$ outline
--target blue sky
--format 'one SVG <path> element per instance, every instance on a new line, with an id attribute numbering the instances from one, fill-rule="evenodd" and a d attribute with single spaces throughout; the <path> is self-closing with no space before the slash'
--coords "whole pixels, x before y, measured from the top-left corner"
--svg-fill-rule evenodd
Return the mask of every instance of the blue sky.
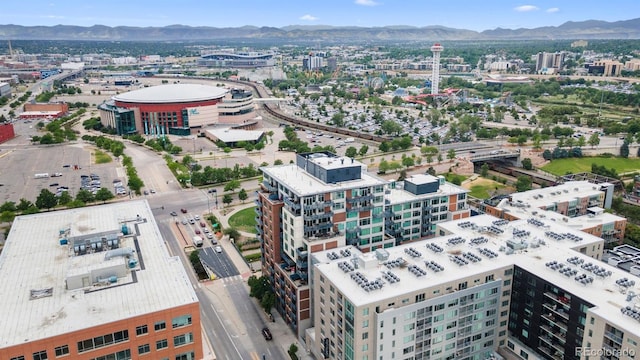
<path id="1" fill-rule="evenodd" d="M 99 24 L 111 26 L 163 26 L 177 24 L 196 26 L 235 27 L 247 25 L 280 27 L 294 25 L 374 26 L 401 25 L 423 26 L 436 25 L 480 31 L 499 27 L 512 29 L 562 25 L 565 21 L 602 20 L 609 21 L 628 20 L 640 16 L 640 0 L 582 0 L 524 1 L 500 0 L 153 0 L 35 0 L 23 1 L 1 0 L 0 11 L 0 24 L 33 25 L 49 26 L 58 24 L 88 26 Z"/>

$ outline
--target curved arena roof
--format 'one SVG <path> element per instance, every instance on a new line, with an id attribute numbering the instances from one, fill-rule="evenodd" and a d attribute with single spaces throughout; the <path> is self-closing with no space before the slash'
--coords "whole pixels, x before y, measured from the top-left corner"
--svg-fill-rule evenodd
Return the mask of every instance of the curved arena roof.
<path id="1" fill-rule="evenodd" d="M 212 86 L 197 84 L 170 84 L 145 88 L 121 94 L 113 97 L 114 100 L 129 103 L 180 103 L 204 101 L 222 98 L 227 93 L 227 89 Z"/>

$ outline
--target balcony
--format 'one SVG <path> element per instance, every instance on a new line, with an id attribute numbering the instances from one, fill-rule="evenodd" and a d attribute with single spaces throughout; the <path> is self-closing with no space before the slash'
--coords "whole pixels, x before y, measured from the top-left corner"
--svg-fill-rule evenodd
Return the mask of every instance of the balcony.
<path id="1" fill-rule="evenodd" d="M 333 212 L 331 211 L 327 211 L 329 212 L 318 213 L 310 215 L 303 215 L 304 220 L 312 220 L 310 221 L 320 220 L 324 219 L 331 220 L 333 216 Z"/>
<path id="2" fill-rule="evenodd" d="M 299 202 L 297 201 L 295 201 L 288 197 L 284 197 L 283 200 L 286 206 L 287 206 L 293 210 L 295 211 L 299 211 L 301 208 L 301 206 Z"/>
<path id="3" fill-rule="evenodd" d="M 622 338 L 614 333 L 609 331 L 605 331 L 604 336 L 609 339 L 620 345 L 623 343 Z"/>
<path id="4" fill-rule="evenodd" d="M 555 343 L 552 339 L 547 336 L 541 336 L 540 339 L 542 341 L 548 345 L 554 350 L 561 353 L 564 353 L 564 348 Z"/>
<path id="5" fill-rule="evenodd" d="M 254 209 L 257 216 L 262 217 L 263 214 L 259 206 L 258 206 Z"/>
<path id="6" fill-rule="evenodd" d="M 331 201 L 320 201 L 310 204 L 305 204 L 304 207 L 305 210 L 310 209 L 308 210 L 315 209 L 323 209 L 328 206 L 331 206 Z"/>
<path id="7" fill-rule="evenodd" d="M 566 340 L 566 333 L 565 333 L 561 331 L 554 331 L 554 329 L 549 326 L 545 325 L 542 325 L 541 328 L 543 333 L 546 333 L 550 335 L 558 341 L 564 344 Z"/>
<path id="8" fill-rule="evenodd" d="M 361 227 L 356 227 L 348 229 L 345 230 L 346 234 L 359 234 L 361 229 L 359 228 Z"/>
<path id="9" fill-rule="evenodd" d="M 257 207 L 258 208 L 262 207 L 262 203 L 259 198 L 258 198 L 254 200 L 254 202 Z"/>
<path id="10" fill-rule="evenodd" d="M 263 224 L 261 216 L 257 216 L 256 215 L 255 220 L 259 227 L 260 225 L 260 228 Z"/>
<path id="11" fill-rule="evenodd" d="M 296 248 L 296 254 L 298 258 L 302 258 L 307 259 L 308 255 L 308 251 L 301 247 L 297 247 L 299 248 Z"/>
<path id="12" fill-rule="evenodd" d="M 276 186 L 265 181 L 263 181 L 262 186 L 265 190 L 265 191 L 270 192 L 277 192 L 277 188 Z"/>
<path id="13" fill-rule="evenodd" d="M 314 225 L 305 226 L 304 228 L 304 232 L 316 232 L 318 231 L 331 229 L 333 226 L 333 224 L 329 222 L 325 222 L 327 223 L 322 223 Z"/>
<path id="14" fill-rule="evenodd" d="M 558 304 L 564 307 L 568 310 L 570 306 L 569 307 L 570 300 L 569 298 L 562 296 L 558 297 L 558 296 L 550 292 L 545 292 L 544 295 L 549 298 L 553 300 Z"/>
<path id="15" fill-rule="evenodd" d="M 361 205 L 355 204 L 349 209 L 352 211 L 359 211 L 357 212 L 369 211 L 373 209 L 375 207 L 369 204 L 365 205 Z"/>
<path id="16" fill-rule="evenodd" d="M 369 202 L 373 200 L 374 198 L 374 196 L 370 194 L 368 195 L 357 196 L 349 198 L 348 199 L 347 197 L 346 202 L 351 204 L 359 202 Z"/>
<path id="17" fill-rule="evenodd" d="M 562 318 L 566 322 L 570 321 L 569 320 L 569 316 L 567 312 L 562 307 L 558 308 L 557 306 L 552 306 L 551 304 L 543 303 L 543 307 L 548 310 L 552 312 L 553 314 L 557 315 Z"/>

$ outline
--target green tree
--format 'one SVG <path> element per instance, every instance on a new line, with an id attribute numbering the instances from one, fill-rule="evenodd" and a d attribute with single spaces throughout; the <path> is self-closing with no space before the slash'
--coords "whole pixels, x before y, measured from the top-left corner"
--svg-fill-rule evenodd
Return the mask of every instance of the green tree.
<path id="1" fill-rule="evenodd" d="M 523 159 L 522 160 L 522 164 L 523 168 L 527 170 L 531 170 L 533 169 L 532 160 L 529 158 L 525 158 Z"/>
<path id="2" fill-rule="evenodd" d="M 275 303 L 275 297 L 273 292 L 269 291 L 264 295 L 260 301 L 260 303 L 265 312 L 270 313 Z"/>
<path id="3" fill-rule="evenodd" d="M 368 145 L 362 145 L 362 146 L 359 150 L 359 152 L 358 152 L 360 156 L 365 156 L 367 153 L 369 149 Z"/>
<path id="4" fill-rule="evenodd" d="M 455 159 L 456 155 L 456 153 L 455 149 L 451 148 L 453 149 L 449 149 L 447 153 L 447 157 L 450 161 L 451 160 Z"/>
<path id="5" fill-rule="evenodd" d="M 274 161 L 274 165 L 283 165 L 283 161 L 281 159 L 277 159 Z"/>
<path id="6" fill-rule="evenodd" d="M 17 210 L 17 208 L 15 202 L 11 201 L 7 201 L 0 206 L 0 212 L 16 212 Z"/>
<path id="7" fill-rule="evenodd" d="M 76 200 L 86 204 L 94 201 L 94 197 L 92 193 L 87 190 L 83 189 L 81 189 L 76 195 Z"/>
<path id="8" fill-rule="evenodd" d="M 526 176 L 523 175 L 518 177 L 515 185 L 518 192 L 522 192 L 524 191 L 531 190 L 532 182 L 530 177 Z"/>
<path id="9" fill-rule="evenodd" d="M 384 159 L 382 159 L 379 164 L 378 169 L 379 173 L 383 174 L 387 172 L 390 168 L 388 161 L 387 161 Z"/>
<path id="10" fill-rule="evenodd" d="M 357 150 L 355 147 L 351 146 L 352 147 L 347 148 L 345 152 L 345 156 L 352 158 L 354 158 L 357 154 Z"/>
<path id="11" fill-rule="evenodd" d="M 23 198 L 21 198 L 16 206 L 16 209 L 19 211 L 24 213 L 27 209 L 33 206 L 33 203 Z"/>
<path id="12" fill-rule="evenodd" d="M 238 195 L 239 201 L 240 199 L 243 204 L 244 202 L 248 197 L 246 190 L 243 188 L 239 191 Z"/>
<path id="13" fill-rule="evenodd" d="M 402 160 L 402 165 L 408 168 L 415 165 L 415 162 L 413 158 L 411 157 L 404 157 Z"/>
<path id="14" fill-rule="evenodd" d="M 69 204 L 73 199 L 70 194 L 66 191 L 63 191 L 60 195 L 58 199 L 58 204 L 63 206 Z"/>
<path id="15" fill-rule="evenodd" d="M 489 165 L 487 163 L 483 163 L 483 164 L 480 169 L 481 171 L 480 173 L 482 177 L 487 178 L 488 176 L 489 169 Z"/>
<path id="16" fill-rule="evenodd" d="M 223 199 L 223 204 L 225 204 L 225 206 L 230 205 L 233 200 L 232 196 L 229 194 L 224 194 Z"/>
<path id="17" fill-rule="evenodd" d="M 443 158 L 442 154 L 438 154 L 437 159 L 438 163 L 441 163 L 443 159 Z"/>
<path id="18" fill-rule="evenodd" d="M 298 353 L 298 348 L 296 344 L 294 343 L 292 343 L 287 351 L 291 359 L 292 360 L 298 360 L 297 351 Z"/>
<path id="19" fill-rule="evenodd" d="M 629 156 L 630 151 L 629 149 L 629 145 L 628 141 L 625 140 L 621 146 L 620 149 L 620 156 L 623 158 L 628 158 Z"/>
<path id="20" fill-rule="evenodd" d="M 384 141 L 379 145 L 379 150 L 383 152 L 388 152 L 390 149 L 390 144 L 388 142 Z"/>
<path id="21" fill-rule="evenodd" d="M 239 180 L 231 180 L 225 185 L 224 189 L 225 193 L 226 191 L 230 191 L 232 192 L 239 188 L 240 188 L 241 185 Z"/>
<path id="22" fill-rule="evenodd" d="M 592 148 L 599 145 L 600 141 L 599 135 L 597 133 L 593 133 L 589 138 L 587 142 Z"/>
<path id="23" fill-rule="evenodd" d="M 57 197 L 51 192 L 47 189 L 42 189 L 36 200 L 36 204 L 35 205 L 40 209 L 45 209 L 49 210 L 57 205 Z"/>
<path id="24" fill-rule="evenodd" d="M 104 204 L 107 200 L 109 200 L 115 198 L 114 194 L 108 189 L 106 188 L 102 188 L 96 192 L 95 199 L 98 201 L 103 201 Z"/>
<path id="25" fill-rule="evenodd" d="M 406 179 L 407 175 L 407 174 L 406 170 L 401 170 L 400 175 L 399 173 L 398 181 L 402 181 Z"/>
<path id="26" fill-rule="evenodd" d="M 224 229 L 223 233 L 228 236 L 229 239 L 233 239 L 235 241 L 239 240 L 241 238 L 241 234 L 234 228 L 230 227 L 225 229 Z"/>

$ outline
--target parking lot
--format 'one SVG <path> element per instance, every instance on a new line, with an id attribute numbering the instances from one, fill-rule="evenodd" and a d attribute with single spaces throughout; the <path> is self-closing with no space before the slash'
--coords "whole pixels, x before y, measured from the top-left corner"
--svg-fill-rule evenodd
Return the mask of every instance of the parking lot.
<path id="1" fill-rule="evenodd" d="M 13 201 L 17 203 L 23 198 L 32 202 L 36 200 L 42 189 L 46 189 L 55 194 L 60 187 L 67 187 L 72 198 L 76 196 L 82 185 L 81 175 L 87 175 L 94 174 L 98 176 L 102 187 L 107 187 L 114 195 L 113 179 L 119 179 L 125 181 L 125 171 L 116 159 L 107 164 L 95 164 L 91 155 L 93 146 L 82 142 L 67 145 L 35 146 L 12 146 L 12 142 L 20 142 L 22 138 L 17 138 L 3 144 L 0 154 L 0 185 L 0 202 Z"/>

